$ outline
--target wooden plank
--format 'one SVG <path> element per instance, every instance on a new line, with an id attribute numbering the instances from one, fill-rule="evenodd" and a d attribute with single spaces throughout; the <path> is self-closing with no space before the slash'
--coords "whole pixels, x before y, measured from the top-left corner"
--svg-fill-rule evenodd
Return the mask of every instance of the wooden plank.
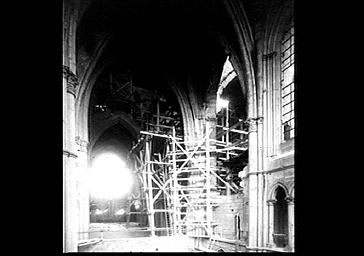
<path id="1" fill-rule="evenodd" d="M 174 127 L 172 126 L 168 126 L 160 124 L 159 124 L 145 123 L 151 126 L 153 126 L 159 128 L 159 127 L 164 128 L 172 129 Z"/>
<path id="2" fill-rule="evenodd" d="M 172 163 L 165 162 L 153 161 L 146 161 L 146 163 L 151 164 L 166 165 L 172 165 Z"/>
<path id="3" fill-rule="evenodd" d="M 171 117 L 165 116 L 160 115 L 159 117 L 160 119 L 164 119 L 176 121 L 180 121 L 179 120 Z M 154 114 L 153 117 L 157 117 L 159 116 Z"/>
<path id="4" fill-rule="evenodd" d="M 140 131 L 141 134 L 149 135 L 154 136 L 166 138 L 170 138 L 170 136 L 166 135 L 153 133 L 145 131 Z"/>

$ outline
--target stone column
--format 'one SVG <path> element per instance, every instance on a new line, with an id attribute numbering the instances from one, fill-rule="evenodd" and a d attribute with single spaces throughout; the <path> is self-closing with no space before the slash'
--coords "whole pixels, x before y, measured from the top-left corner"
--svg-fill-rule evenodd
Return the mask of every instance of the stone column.
<path id="1" fill-rule="evenodd" d="M 263 247 L 267 246 L 268 242 L 269 222 L 269 211 L 267 201 L 267 178 L 266 174 L 262 174 L 263 186 L 262 191 L 263 189 L 262 208 L 262 212 L 263 210 L 262 217 L 263 218 L 262 225 L 262 245 Z"/>
<path id="2" fill-rule="evenodd" d="M 248 186 L 249 208 L 249 247 L 256 247 L 258 240 L 257 234 L 258 228 L 258 196 L 257 192 L 258 188 L 257 183 L 258 179 L 257 178 L 258 165 L 257 161 L 258 157 L 257 130 L 257 124 L 255 119 L 249 119 L 249 173 Z"/>
<path id="3" fill-rule="evenodd" d="M 88 233 L 83 233 L 89 230 L 89 226 L 90 217 L 89 210 L 89 193 L 86 181 L 87 181 L 88 161 L 87 162 L 88 157 L 87 152 L 88 141 L 80 139 L 79 137 L 76 137 L 76 143 L 78 147 L 78 167 L 77 165 L 78 171 L 79 197 L 79 210 L 80 214 L 79 227 L 80 234 L 79 239 L 83 240 L 84 239 L 88 239 Z"/>
<path id="4" fill-rule="evenodd" d="M 77 208 L 77 193 L 76 180 L 77 176 L 75 176 L 76 172 L 76 160 L 78 156 L 75 151 L 75 90 L 77 86 L 77 79 L 74 73 L 67 66 L 63 66 L 63 89 L 64 87 L 63 96 L 63 189 L 64 193 L 63 204 L 64 209 L 63 216 L 64 224 L 63 228 L 64 236 L 64 241 L 63 250 L 66 252 L 77 252 L 78 231 Z"/>
<path id="5" fill-rule="evenodd" d="M 274 229 L 274 205 L 276 201 L 277 200 L 269 200 L 267 201 L 268 209 L 268 236 L 267 240 L 268 242 L 267 246 L 269 247 L 273 247 L 274 245 L 273 237 Z"/>
<path id="6" fill-rule="evenodd" d="M 258 162 L 257 166 L 257 170 L 259 173 L 257 175 L 257 230 L 257 246 L 261 247 L 261 246 L 265 245 L 263 243 L 264 228 L 263 223 L 263 215 L 264 195 L 263 191 L 264 185 L 263 186 L 264 179 L 262 171 L 264 170 L 263 163 L 264 159 L 263 158 L 264 151 L 263 146 L 263 119 L 264 118 L 260 117 L 256 119 L 257 129 L 257 144 L 258 142 L 257 153 L 258 157 L 257 158 Z"/>
<path id="7" fill-rule="evenodd" d="M 205 113 L 206 117 L 206 128 L 207 126 L 210 130 L 211 127 L 212 131 L 210 134 L 209 139 L 217 140 L 216 139 L 216 126 L 217 122 L 216 111 L 216 90 L 209 90 L 207 93 L 207 101 Z M 216 150 L 216 143 L 213 141 L 209 141 L 210 148 L 212 152 L 210 152 L 210 167 L 215 168 L 216 168 L 217 162 L 215 148 Z M 211 175 L 210 183 L 212 189 L 216 189 L 217 178 L 213 175 Z M 206 132 L 208 132 L 208 129 L 206 129 Z"/>
<path id="8" fill-rule="evenodd" d="M 287 197 L 286 199 L 288 206 L 288 245 L 290 249 L 294 251 L 295 246 L 294 243 L 294 235 L 295 237 L 294 230 L 294 198 L 290 197 Z"/>

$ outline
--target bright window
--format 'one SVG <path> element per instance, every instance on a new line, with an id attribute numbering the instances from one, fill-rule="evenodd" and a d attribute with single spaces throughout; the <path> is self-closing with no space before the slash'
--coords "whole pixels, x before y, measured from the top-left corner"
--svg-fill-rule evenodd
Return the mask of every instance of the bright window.
<path id="1" fill-rule="evenodd" d="M 294 98 L 295 94 L 294 71 L 294 25 L 293 20 L 284 34 L 281 43 L 281 96 L 282 130 L 282 136 L 284 141 L 294 138 L 295 128 Z"/>

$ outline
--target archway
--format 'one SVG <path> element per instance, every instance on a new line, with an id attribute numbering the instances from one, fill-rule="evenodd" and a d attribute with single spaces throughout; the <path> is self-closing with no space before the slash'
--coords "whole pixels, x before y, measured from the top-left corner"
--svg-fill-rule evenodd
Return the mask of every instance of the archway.
<path id="1" fill-rule="evenodd" d="M 273 241 L 277 247 L 284 247 L 288 245 L 288 205 L 286 199 L 287 195 L 285 190 L 280 186 L 278 186 L 275 191 L 275 199 L 276 201 L 274 205 L 274 212 L 273 237 Z"/>
<path id="2" fill-rule="evenodd" d="M 252 49 L 251 32 L 246 17 L 242 17 L 243 12 L 237 12 L 243 7 L 239 4 L 227 6 L 224 2 L 212 1 L 213 8 L 207 8 L 203 1 L 198 1 L 191 5 L 180 2 L 177 6 L 172 6 L 161 1 L 154 2 L 152 6 L 144 6 L 141 1 L 109 1 L 89 1 L 97 4 L 84 12 L 86 19 L 80 18 L 81 22 L 77 29 L 78 36 L 76 41 L 78 46 L 76 52 L 81 54 L 76 61 L 77 67 L 77 74 L 82 80 L 76 97 L 76 134 L 85 142 L 91 142 L 93 148 L 95 138 L 88 130 L 91 120 L 89 106 L 96 107 L 100 110 L 104 109 L 102 104 L 93 104 L 91 99 L 93 88 L 101 78 L 108 78 L 113 67 L 112 73 L 118 75 L 115 70 L 121 73 L 131 69 L 135 77 L 143 77 L 144 81 L 138 80 L 147 85 L 149 89 L 154 88 L 165 92 L 168 84 L 175 83 L 178 88 L 171 88 L 178 100 L 170 100 L 178 103 L 183 116 L 183 122 L 188 121 L 183 132 L 188 136 L 201 130 L 204 106 L 216 89 L 217 84 L 213 77 L 221 71 L 223 62 L 227 55 L 232 56 L 232 63 L 237 71 L 239 80 L 244 92 L 247 96 L 248 116 L 254 118 L 256 114 L 255 85 L 253 67 L 250 54 Z M 164 25 L 166 20 L 175 28 L 170 30 Z M 84 51 L 89 54 L 81 56 Z M 156 15 L 161 18 L 155 20 Z M 214 107 L 213 103 L 207 107 Z M 87 28 L 81 28 L 86 24 Z"/>

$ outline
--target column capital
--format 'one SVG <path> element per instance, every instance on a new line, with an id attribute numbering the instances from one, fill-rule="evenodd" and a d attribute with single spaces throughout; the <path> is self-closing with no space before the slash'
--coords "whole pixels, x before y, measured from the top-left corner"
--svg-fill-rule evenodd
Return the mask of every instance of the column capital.
<path id="1" fill-rule="evenodd" d="M 247 120 L 248 122 L 248 129 L 249 133 L 253 132 L 257 132 L 257 122 L 253 119 L 249 119 Z"/>
<path id="2" fill-rule="evenodd" d="M 263 123 L 263 116 L 259 116 L 256 118 L 256 122 L 259 124 Z"/>
<path id="3" fill-rule="evenodd" d="M 249 133 L 252 132 L 257 132 L 257 125 L 262 123 L 263 119 L 263 117 L 261 116 L 254 118 L 248 118 L 247 121 L 249 128 Z"/>
<path id="4" fill-rule="evenodd" d="M 66 80 L 67 82 L 67 92 L 73 95 L 74 96 L 76 96 L 76 90 L 78 86 L 78 79 L 76 75 L 76 74 L 73 73 L 68 66 L 63 65 L 63 76 Z"/>
<path id="5" fill-rule="evenodd" d="M 294 198 L 290 196 L 287 196 L 285 199 L 288 204 L 289 205 L 295 204 L 294 203 Z"/>
<path id="6" fill-rule="evenodd" d="M 272 206 L 278 201 L 274 199 L 271 199 L 267 201 L 267 205 L 270 206 Z"/>

